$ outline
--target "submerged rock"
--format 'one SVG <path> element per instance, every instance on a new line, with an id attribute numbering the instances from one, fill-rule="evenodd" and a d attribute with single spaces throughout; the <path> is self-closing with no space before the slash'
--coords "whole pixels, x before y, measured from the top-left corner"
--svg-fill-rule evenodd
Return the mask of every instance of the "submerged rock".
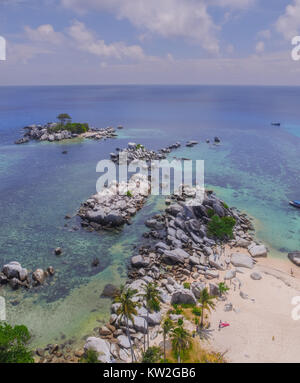
<path id="1" fill-rule="evenodd" d="M 113 298 L 119 290 L 117 287 L 112 284 L 106 284 L 102 292 L 101 297 Z"/>
<path id="2" fill-rule="evenodd" d="M 41 285 L 44 283 L 46 276 L 45 271 L 41 269 L 37 269 L 37 270 L 33 272 L 32 276 L 33 282 L 34 280 L 36 284 Z"/>
<path id="3" fill-rule="evenodd" d="M 19 262 L 17 262 L 13 261 L 8 264 L 4 265 L 2 271 L 5 276 L 10 279 L 12 278 L 16 278 L 20 280 L 20 281 L 24 281 L 27 278 L 28 274 L 27 269 L 23 268 Z"/>

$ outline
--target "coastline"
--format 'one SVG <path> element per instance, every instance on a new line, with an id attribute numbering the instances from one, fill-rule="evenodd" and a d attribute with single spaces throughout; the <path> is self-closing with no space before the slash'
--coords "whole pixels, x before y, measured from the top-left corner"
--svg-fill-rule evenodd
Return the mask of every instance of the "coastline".
<path id="1" fill-rule="evenodd" d="M 224 302 L 218 302 L 216 310 L 211 313 L 210 321 L 213 332 L 209 347 L 224 353 L 227 360 L 234 363 L 285 363 L 289 362 L 300 363 L 300 344 L 298 335 L 300 326 L 300 322 L 292 319 L 292 311 L 294 307 L 291 302 L 293 297 L 300 295 L 300 270 L 295 270 L 295 278 L 288 274 L 288 262 L 272 258 L 260 259 L 253 270 L 243 269 L 244 274 L 239 274 L 239 278 L 242 282 L 241 291 L 249 295 L 249 299 L 243 299 L 240 295 L 240 290 L 229 289 L 226 302 L 232 303 L 234 311 L 224 312 Z M 220 320 L 229 322 L 230 326 L 218 332 L 218 324 Z M 252 280 L 249 275 L 254 271 L 259 272 L 262 276 L 262 280 Z"/>

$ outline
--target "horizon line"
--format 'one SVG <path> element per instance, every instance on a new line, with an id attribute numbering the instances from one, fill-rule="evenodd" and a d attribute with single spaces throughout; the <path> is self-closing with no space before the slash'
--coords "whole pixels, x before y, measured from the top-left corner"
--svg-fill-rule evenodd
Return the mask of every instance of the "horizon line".
<path id="1" fill-rule="evenodd" d="M 178 83 L 171 84 L 165 83 L 141 84 L 137 83 L 119 84 L 115 83 L 107 84 L 90 84 L 85 84 L 16 84 L 12 84 L 0 85 L 0 87 L 76 87 L 85 87 L 90 86 L 88 87 L 95 86 L 93 87 L 104 86 L 110 87 L 115 86 L 125 86 L 123 87 L 130 86 L 184 86 L 197 87 L 201 86 L 206 87 L 221 87 L 219 86 L 226 87 L 292 87 L 297 88 L 295 87 L 300 87 L 300 85 L 280 84 L 200 84 Z"/>

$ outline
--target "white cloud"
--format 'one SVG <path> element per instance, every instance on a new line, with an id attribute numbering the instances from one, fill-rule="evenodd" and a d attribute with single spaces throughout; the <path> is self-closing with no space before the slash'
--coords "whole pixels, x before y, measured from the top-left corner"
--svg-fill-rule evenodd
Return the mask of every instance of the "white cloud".
<path id="1" fill-rule="evenodd" d="M 97 39 L 93 32 L 87 29 L 84 23 L 77 21 L 75 21 L 68 30 L 68 33 L 75 43 L 76 47 L 83 51 L 85 51 L 100 57 L 118 59 L 118 60 L 125 59 L 141 60 L 145 58 L 145 55 L 142 48 L 137 45 L 133 45 L 129 46 L 122 42 L 115 42 L 110 44 L 106 44 L 104 40 Z"/>
<path id="2" fill-rule="evenodd" d="M 293 0 L 293 2 L 286 7 L 285 12 L 284 14 L 280 16 L 276 23 L 276 27 L 277 31 L 281 33 L 287 40 L 289 40 L 296 35 L 299 34 L 300 24 L 300 0 Z"/>
<path id="3" fill-rule="evenodd" d="M 197 41 L 205 49 L 210 52 L 215 53 L 219 53 L 219 42 L 217 37 L 217 33 L 219 29 L 214 23 L 207 10 L 207 5 L 206 0 L 135 0 L 128 1 L 119 0 L 62 0 L 62 4 L 67 7 L 79 12 L 84 12 L 88 10 L 105 10 L 113 13 L 120 19 L 127 19 L 135 26 L 139 28 L 164 37 L 182 37 L 193 41 Z"/>
<path id="4" fill-rule="evenodd" d="M 8 42 L 7 47 L 8 51 L 7 54 L 7 62 L 11 64 L 12 63 L 26 63 L 30 60 L 39 55 L 49 54 L 53 53 L 52 51 L 47 48 L 30 44 L 26 43 L 16 43 Z"/>
<path id="5" fill-rule="evenodd" d="M 256 51 L 256 53 L 263 53 L 265 49 L 265 43 L 263 41 L 259 41 L 256 45 L 255 49 Z"/>
<path id="6" fill-rule="evenodd" d="M 257 0 L 210 0 L 210 4 L 211 3 L 217 6 L 234 8 L 239 9 L 246 9 L 252 6 L 253 6 L 256 1 Z"/>
<path id="7" fill-rule="evenodd" d="M 40 42 L 45 42 L 55 44 L 60 44 L 63 40 L 63 34 L 58 32 L 55 32 L 53 26 L 49 24 L 44 24 L 46 25 L 40 25 L 38 28 L 34 29 L 30 28 L 29 26 L 25 26 L 25 31 L 28 38 L 33 41 Z"/>
<path id="8" fill-rule="evenodd" d="M 265 39 L 270 39 L 271 37 L 271 31 L 267 29 L 266 30 L 262 30 L 258 32 L 257 36 L 260 38 Z"/>

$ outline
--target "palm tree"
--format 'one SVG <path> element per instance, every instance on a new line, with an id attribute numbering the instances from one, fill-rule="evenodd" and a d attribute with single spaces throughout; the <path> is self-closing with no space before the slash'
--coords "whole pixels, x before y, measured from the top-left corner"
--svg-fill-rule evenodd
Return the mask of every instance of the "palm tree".
<path id="1" fill-rule="evenodd" d="M 229 289 L 225 283 L 224 282 L 220 282 L 218 286 L 219 294 L 221 298 Z"/>
<path id="2" fill-rule="evenodd" d="M 149 338 L 149 312 L 154 312 L 152 311 L 158 312 L 160 309 L 160 293 L 158 289 L 157 290 L 157 285 L 153 283 L 149 283 L 141 288 L 144 290 L 144 293 L 142 294 L 141 295 L 146 302 L 147 314 L 147 339 L 148 349 L 150 345 Z"/>
<path id="3" fill-rule="evenodd" d="M 191 343 L 191 336 L 189 332 L 185 330 L 182 326 L 180 326 L 172 330 L 171 339 L 172 337 L 172 344 L 173 348 L 177 355 L 178 361 L 179 364 L 181 361 L 181 353 L 185 350 L 189 348 Z"/>
<path id="4" fill-rule="evenodd" d="M 115 297 L 114 301 L 121 304 L 117 311 L 117 314 L 120 315 L 120 320 L 125 317 L 126 325 L 126 330 L 130 346 L 132 361 L 133 364 L 135 357 L 129 331 L 129 320 L 134 321 L 133 315 L 137 315 L 137 310 L 135 309 L 141 305 L 137 302 L 134 302 L 132 299 L 137 293 L 139 291 L 128 288 L 121 286 L 118 293 Z"/>
<path id="5" fill-rule="evenodd" d="M 163 339 L 163 345 L 164 359 L 164 363 L 166 360 L 166 338 L 169 333 L 173 328 L 173 323 L 170 318 L 167 318 L 164 322 L 162 327 Z"/>
<path id="6" fill-rule="evenodd" d="M 199 303 L 200 301 L 201 307 L 201 318 L 200 327 L 203 328 L 204 314 L 205 310 L 211 311 L 210 310 L 215 308 L 215 304 L 212 300 L 216 297 L 210 295 L 207 289 L 208 288 L 204 288 L 200 294 Z"/>

